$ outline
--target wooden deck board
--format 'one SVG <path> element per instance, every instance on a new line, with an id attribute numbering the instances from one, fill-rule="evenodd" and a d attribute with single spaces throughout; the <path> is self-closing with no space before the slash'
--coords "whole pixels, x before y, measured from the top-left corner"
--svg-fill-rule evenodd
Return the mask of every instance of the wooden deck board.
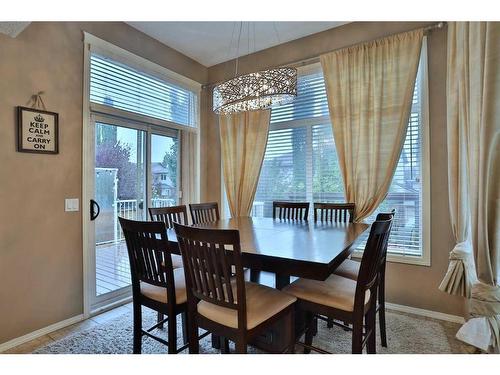
<path id="1" fill-rule="evenodd" d="M 96 246 L 96 292 L 98 296 L 127 286 L 131 284 L 129 261 L 125 243 L 121 242 L 116 244 L 107 244 Z"/>

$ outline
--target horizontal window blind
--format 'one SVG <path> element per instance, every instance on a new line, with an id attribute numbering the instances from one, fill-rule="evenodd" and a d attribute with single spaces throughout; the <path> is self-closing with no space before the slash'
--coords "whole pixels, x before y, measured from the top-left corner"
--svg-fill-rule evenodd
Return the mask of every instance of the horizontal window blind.
<path id="1" fill-rule="evenodd" d="M 296 120 L 307 119 L 325 116 L 329 116 L 325 85 L 322 73 L 317 73 L 299 77 L 297 85 L 297 96 L 294 101 L 288 104 L 276 107 L 272 109 L 270 124 Z"/>
<path id="2" fill-rule="evenodd" d="M 197 94 L 191 91 L 167 81 L 162 80 L 109 58 L 92 53 L 90 59 L 90 101 L 96 103 L 131 112 L 187 126 L 196 126 L 197 118 Z"/>
<path id="3" fill-rule="evenodd" d="M 326 93 L 322 72 L 298 77 L 298 95 L 295 101 L 289 104 L 272 109 L 269 137 L 253 208 L 253 216 L 272 217 L 272 201 L 278 200 L 321 202 L 344 202 L 343 182 L 338 162 L 328 110 Z M 421 219 L 422 215 L 421 172 L 421 73 L 420 71 L 415 86 L 408 129 L 402 152 L 387 197 L 374 214 L 367 218 L 367 222 L 372 222 L 378 212 L 386 212 L 396 208 L 396 214 L 388 249 L 390 253 L 412 256 L 422 256 L 422 242 Z M 368 231 L 360 241 L 358 249 L 363 250 L 368 235 Z"/>
<path id="4" fill-rule="evenodd" d="M 307 136 L 305 127 L 299 127 L 280 130 L 270 130 L 269 134 L 267 147 L 254 203 L 255 214 L 259 216 L 272 217 L 272 200 L 283 200 L 302 201 L 306 200 L 306 189 L 307 177 L 306 166 L 307 152 L 306 148 Z"/>
<path id="5" fill-rule="evenodd" d="M 312 135 L 312 168 L 313 174 L 312 197 L 313 202 L 342 202 L 344 199 L 344 193 L 343 182 L 339 166 L 333 136 L 332 125 L 328 122 L 320 125 L 314 125 L 311 127 Z"/>

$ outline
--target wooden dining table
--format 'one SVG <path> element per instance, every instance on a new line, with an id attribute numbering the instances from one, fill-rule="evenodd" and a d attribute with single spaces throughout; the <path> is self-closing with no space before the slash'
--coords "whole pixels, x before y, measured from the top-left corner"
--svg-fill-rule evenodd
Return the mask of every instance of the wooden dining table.
<path id="1" fill-rule="evenodd" d="M 289 284 L 291 276 L 301 277 L 318 280 L 325 280 L 352 252 L 361 235 L 370 225 L 360 223 L 346 223 L 281 220 L 269 218 L 241 217 L 222 219 L 214 222 L 195 225 L 197 227 L 215 229 L 237 229 L 240 234 L 240 238 L 243 266 L 253 270 L 270 272 L 276 275 L 276 288 L 280 289 Z M 171 229 L 167 232 L 172 251 L 179 254 L 175 232 Z"/>
<path id="2" fill-rule="evenodd" d="M 214 222 L 194 225 L 197 227 L 213 229 L 235 229 L 239 230 L 243 266 L 254 271 L 266 271 L 275 274 L 275 288 L 280 289 L 289 284 L 291 276 L 302 277 L 317 280 L 324 280 L 329 277 L 342 262 L 353 252 L 361 236 L 370 225 L 359 223 L 316 222 L 304 220 L 283 220 L 268 218 L 244 217 L 237 217 L 228 219 L 222 219 Z M 167 233 L 172 252 L 179 254 L 176 236 L 173 230 L 169 229 Z M 280 346 L 280 341 L 287 342 L 278 326 L 273 334 L 275 343 L 273 347 Z M 270 341 L 257 346 L 266 349 L 270 349 Z"/>

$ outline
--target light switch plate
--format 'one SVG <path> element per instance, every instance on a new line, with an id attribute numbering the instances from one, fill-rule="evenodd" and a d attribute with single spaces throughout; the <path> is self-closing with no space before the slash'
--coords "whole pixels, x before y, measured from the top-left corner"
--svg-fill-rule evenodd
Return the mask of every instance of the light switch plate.
<path id="1" fill-rule="evenodd" d="M 79 199 L 77 198 L 72 198 L 68 199 L 65 199 L 65 211 L 68 212 L 72 212 L 79 211 Z"/>

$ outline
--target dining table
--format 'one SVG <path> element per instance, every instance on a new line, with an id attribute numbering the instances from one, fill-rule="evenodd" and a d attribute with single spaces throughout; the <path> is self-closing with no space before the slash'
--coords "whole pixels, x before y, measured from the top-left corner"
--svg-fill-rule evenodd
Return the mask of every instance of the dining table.
<path id="1" fill-rule="evenodd" d="M 195 225 L 196 227 L 212 229 L 235 229 L 239 231 L 243 267 L 247 268 L 253 271 L 266 271 L 275 275 L 275 288 L 281 289 L 290 283 L 291 277 L 300 277 L 317 280 L 324 280 L 329 277 L 342 262 L 350 256 L 359 242 L 363 233 L 368 229 L 369 225 L 362 223 L 317 222 L 306 220 L 293 220 L 251 217 L 236 217 Z M 276 326 L 275 333 L 271 332 L 271 339 L 264 339 L 260 346 L 269 349 L 274 337 L 275 346 L 287 340 Z M 173 229 L 168 229 L 167 234 L 172 253 L 180 254 L 175 233 Z"/>

